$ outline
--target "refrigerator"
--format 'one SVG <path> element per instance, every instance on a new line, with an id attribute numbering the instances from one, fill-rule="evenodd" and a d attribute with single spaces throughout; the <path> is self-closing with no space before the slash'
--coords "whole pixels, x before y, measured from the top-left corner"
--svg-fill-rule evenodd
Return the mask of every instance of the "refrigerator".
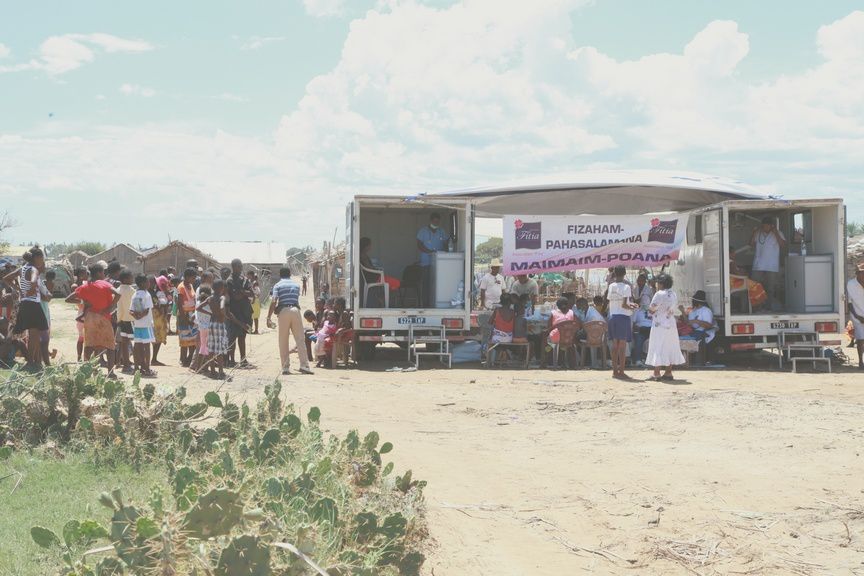
<path id="1" fill-rule="evenodd" d="M 435 308 L 453 308 L 451 302 L 456 295 L 460 282 L 464 281 L 465 267 L 465 254 L 461 252 L 437 252 L 432 255 L 431 286 L 432 293 L 430 300 Z"/>
<path id="2" fill-rule="evenodd" d="M 787 282 L 786 287 L 787 311 L 795 313 L 835 312 L 834 294 L 834 279 L 833 270 L 834 264 L 832 255 L 803 255 L 790 254 L 787 263 Z"/>

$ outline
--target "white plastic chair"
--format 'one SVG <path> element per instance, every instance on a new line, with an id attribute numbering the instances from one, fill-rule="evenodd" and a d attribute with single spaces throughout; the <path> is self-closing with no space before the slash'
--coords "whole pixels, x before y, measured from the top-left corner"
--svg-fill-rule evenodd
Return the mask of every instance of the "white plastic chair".
<path id="1" fill-rule="evenodd" d="M 368 293 L 371 288 L 381 287 L 383 289 L 384 297 L 384 307 L 389 309 L 389 286 L 385 280 L 385 275 L 383 270 L 378 270 L 365 267 L 361 264 L 360 266 L 362 274 L 368 273 L 377 275 L 378 277 L 376 282 L 366 282 L 364 291 L 363 306 L 368 307 Z"/>

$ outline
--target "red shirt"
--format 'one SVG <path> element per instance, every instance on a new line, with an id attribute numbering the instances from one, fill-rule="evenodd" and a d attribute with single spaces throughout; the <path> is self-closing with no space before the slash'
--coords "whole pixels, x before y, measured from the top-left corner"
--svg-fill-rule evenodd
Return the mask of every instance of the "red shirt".
<path id="1" fill-rule="evenodd" d="M 110 318 L 110 310 L 114 297 L 114 289 L 112 284 L 104 280 L 95 280 L 87 283 L 77 288 L 74 294 L 84 302 L 89 303 L 91 312 L 100 313 Z"/>

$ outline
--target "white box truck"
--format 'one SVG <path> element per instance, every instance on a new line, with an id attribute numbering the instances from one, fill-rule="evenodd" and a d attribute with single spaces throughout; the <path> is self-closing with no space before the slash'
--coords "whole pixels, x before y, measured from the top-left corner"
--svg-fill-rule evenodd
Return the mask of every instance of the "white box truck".
<path id="1" fill-rule="evenodd" d="M 425 198 L 422 202 L 413 197 L 375 196 L 357 196 L 347 205 L 346 222 L 347 237 L 346 264 L 349 279 L 346 296 L 350 308 L 354 310 L 354 326 L 360 348 L 367 350 L 376 343 L 391 342 L 403 344 L 408 342 L 408 327 L 413 324 L 415 330 L 444 326 L 449 340 L 463 340 L 470 329 L 471 299 L 471 266 L 473 261 L 474 223 L 473 208 L 468 198 Z M 451 239 L 444 251 L 430 255 L 431 264 L 426 271 L 418 270 L 419 251 L 417 244 L 418 231 L 429 224 L 432 214 L 439 214 L 441 227 Z M 361 239 L 366 249 L 372 266 L 361 267 Z M 398 280 L 402 285 L 396 290 L 392 279 Z M 427 282 L 421 275 L 425 273 L 430 275 Z"/>
<path id="2" fill-rule="evenodd" d="M 688 296 L 700 289 L 705 290 L 708 302 L 717 319 L 731 351 L 776 347 L 778 336 L 784 332 L 806 332 L 833 335 L 843 329 L 845 316 L 845 208 L 841 199 L 749 199 L 727 201 L 692 211 L 689 216 L 686 239 L 678 261 L 669 268 L 679 293 Z M 753 301 L 760 288 L 749 278 L 756 250 L 751 244 L 755 230 L 761 227 L 763 219 L 769 219 L 785 237 L 787 243 L 780 253 L 780 266 L 775 293 L 764 304 Z M 822 344 L 839 344 L 833 340 L 823 340 Z M 758 242 L 761 235 L 757 232 L 754 240 Z"/>

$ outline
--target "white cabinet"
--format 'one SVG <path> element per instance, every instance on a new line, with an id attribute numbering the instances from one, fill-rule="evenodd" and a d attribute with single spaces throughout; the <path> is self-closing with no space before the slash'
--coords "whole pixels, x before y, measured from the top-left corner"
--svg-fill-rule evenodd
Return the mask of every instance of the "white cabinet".
<path id="1" fill-rule="evenodd" d="M 432 292 L 430 300 L 434 308 L 453 308 L 451 302 L 456 295 L 460 282 L 464 280 L 465 272 L 465 255 L 461 252 L 437 252 L 433 254 L 431 274 L 431 288 Z"/>
<path id="2" fill-rule="evenodd" d="M 809 313 L 834 312 L 836 305 L 834 301 L 834 260 L 832 255 L 807 255 L 789 254 L 787 264 L 787 276 L 786 289 L 787 311 L 794 313 Z"/>

